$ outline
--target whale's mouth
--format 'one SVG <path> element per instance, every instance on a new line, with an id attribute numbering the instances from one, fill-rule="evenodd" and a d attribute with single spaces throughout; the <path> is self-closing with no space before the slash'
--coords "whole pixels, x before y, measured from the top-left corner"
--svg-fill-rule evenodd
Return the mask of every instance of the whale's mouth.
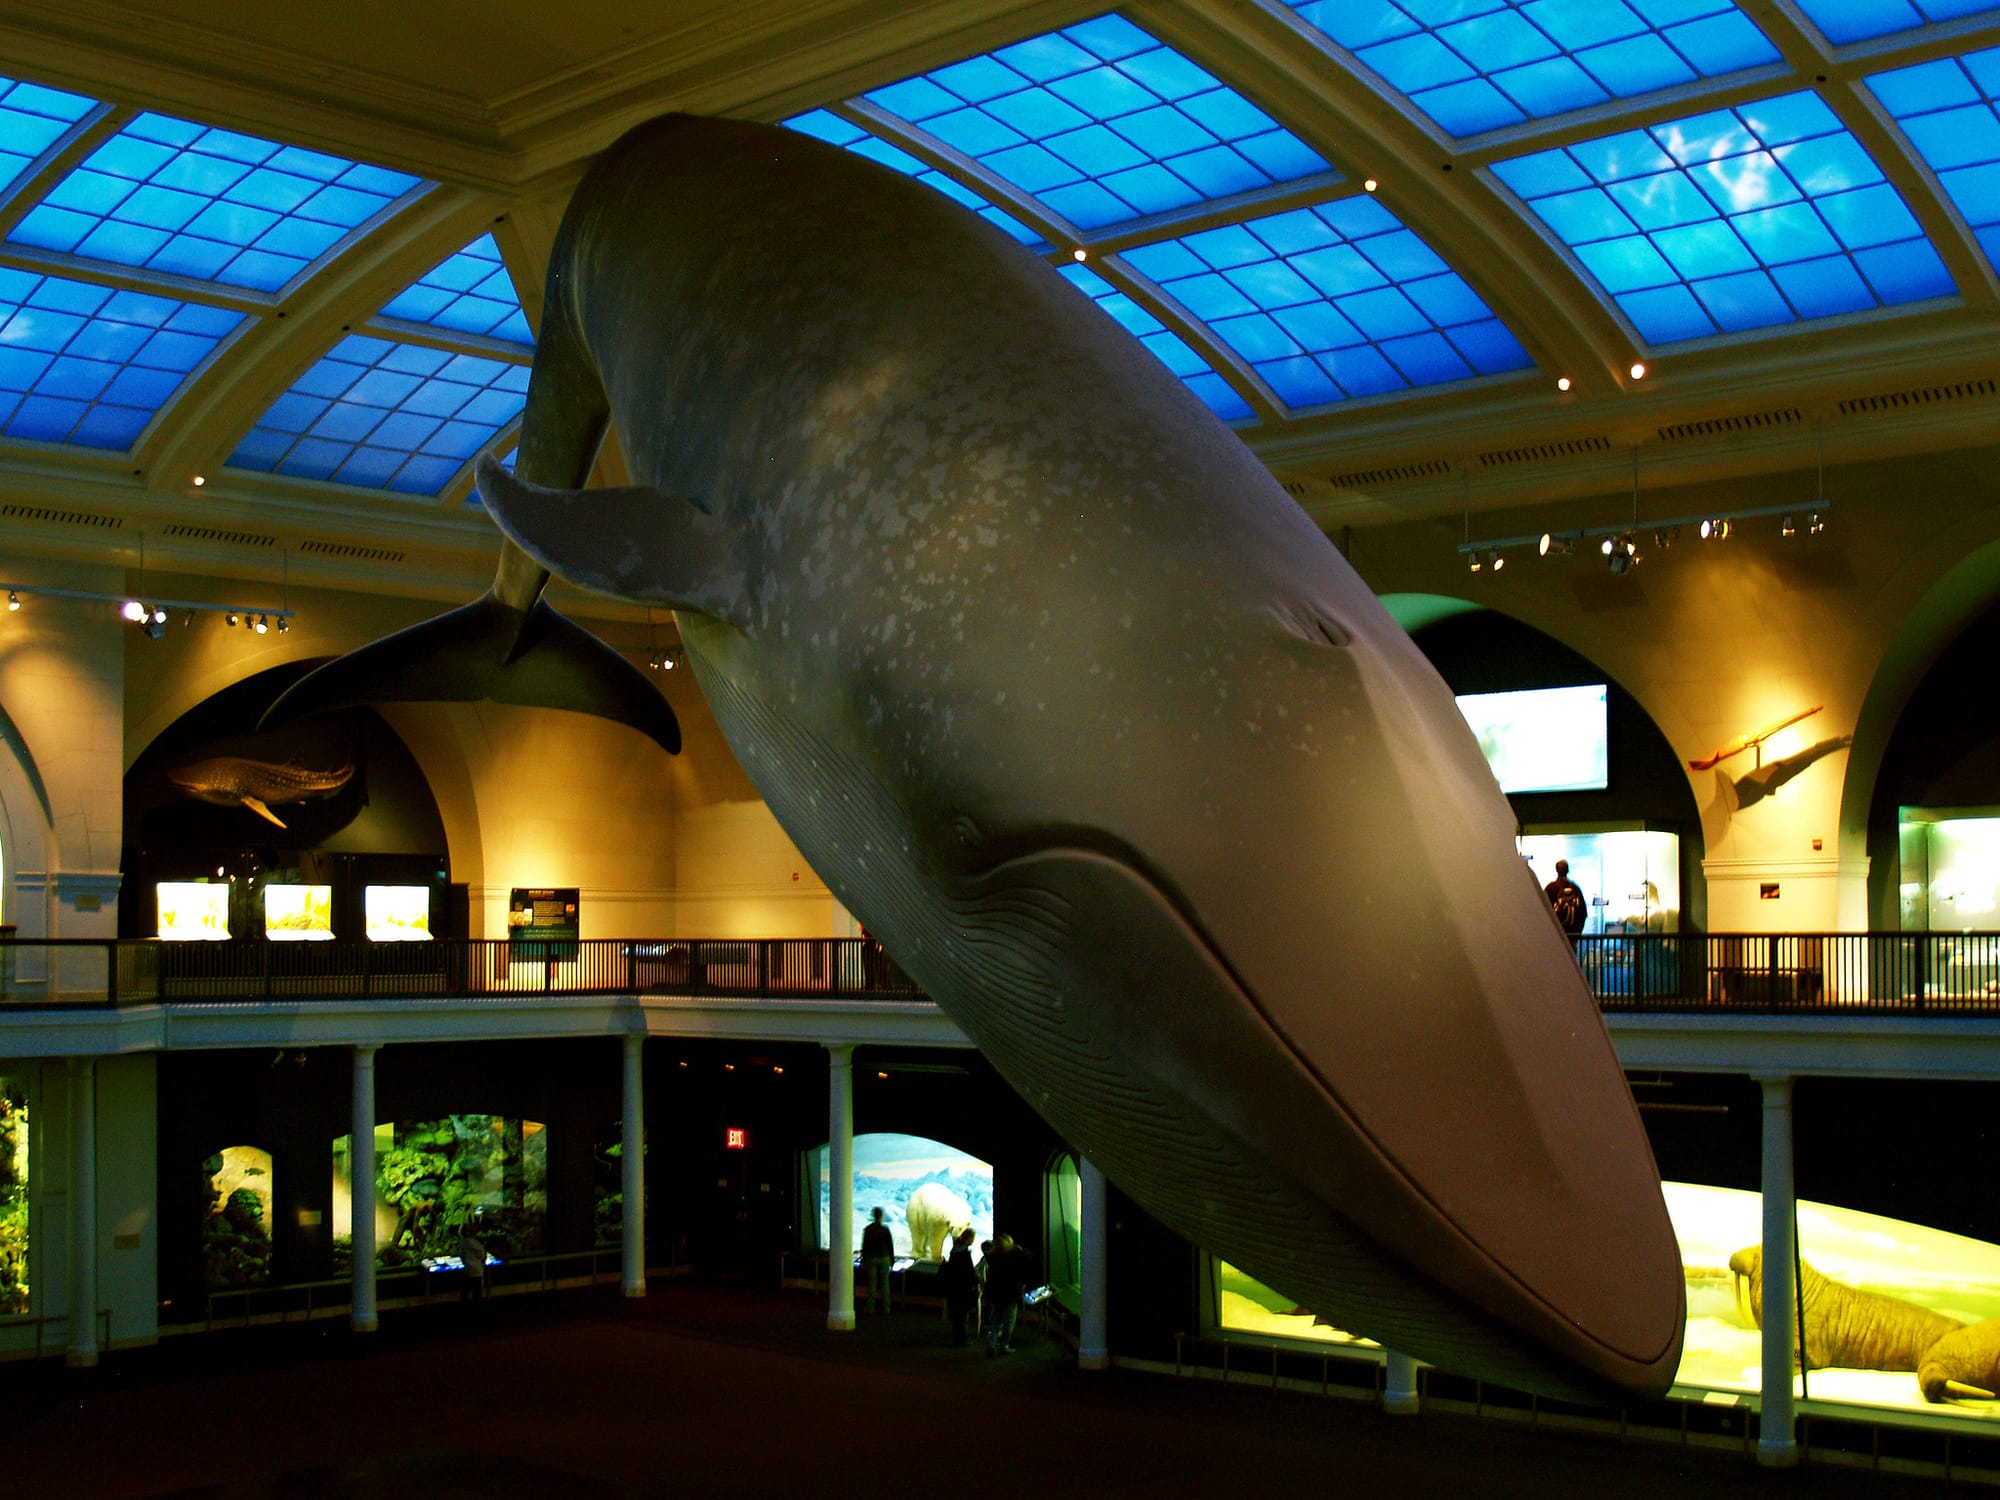
<path id="1" fill-rule="evenodd" d="M 1485 1225 L 1452 1209 L 1468 1197 L 1460 1182 L 1432 1180 L 1435 1159 L 1412 1165 L 1341 1094 L 1324 1063 L 1301 1048 L 1183 897 L 1112 840 L 1095 835 L 1086 846 L 1063 830 L 1019 843 L 991 865 L 958 903 L 954 924 L 996 952 L 992 972 L 951 976 L 964 993 L 992 992 L 996 1003 L 967 1017 L 968 1029 L 988 1051 L 1046 1061 L 1061 1046 L 1119 1066 L 1129 1076 L 1093 1083 L 1108 1099 L 1130 1098 L 1136 1078 L 1175 1100 L 1199 1144 L 1177 1153 L 1178 1162 L 1228 1160 L 1238 1180 L 1200 1179 L 1177 1164 L 1169 1181 L 1139 1145 L 1157 1130 L 1132 1107 L 1124 1118 L 1054 1119 L 1079 1144 L 1105 1141 L 1113 1177 L 1144 1202 L 1201 1226 L 1205 1247 L 1384 1342 L 1450 1365 L 1453 1340 L 1489 1371 L 1501 1359 L 1531 1388 L 1665 1390 L 1679 1359 L 1681 1289 L 1677 1271 L 1644 1315 L 1632 1315 L 1630 1268 L 1589 1253 L 1588 1205 L 1566 1191 L 1509 1208 L 1547 1217 L 1576 1238 L 1586 1270 L 1548 1276 L 1497 1251 Z M 1353 1243 L 1314 1262 L 1246 1230 L 1274 1212 L 1337 1214 Z M 1405 1101 L 1412 1114 L 1431 1117 L 1455 1080 L 1412 1078 Z M 1036 993 L 1022 993 L 1022 972 L 1001 969 L 1025 961 Z M 1329 1282 L 1327 1260 L 1346 1268 Z"/>

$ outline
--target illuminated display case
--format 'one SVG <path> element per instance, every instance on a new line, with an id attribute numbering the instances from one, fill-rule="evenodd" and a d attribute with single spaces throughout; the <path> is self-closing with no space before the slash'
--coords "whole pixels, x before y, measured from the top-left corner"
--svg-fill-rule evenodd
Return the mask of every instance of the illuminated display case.
<path id="1" fill-rule="evenodd" d="M 326 885 L 273 884 L 263 887 L 265 937 L 273 941 L 323 941 L 332 939 L 332 886 Z"/>
<path id="2" fill-rule="evenodd" d="M 1557 860 L 1568 860 L 1571 879 L 1581 886 L 1590 908 L 1585 935 L 1669 933 L 1679 930 L 1681 899 L 1679 834 L 1635 825 L 1580 828 L 1530 826 L 1517 840 L 1517 848 L 1532 869 L 1539 885 L 1555 880 Z"/>
<path id="3" fill-rule="evenodd" d="M 431 938 L 430 925 L 431 890 L 428 886 L 370 885 L 364 889 L 365 936 L 371 941 L 427 941 Z"/>
<path id="4" fill-rule="evenodd" d="M 493 1256 L 505 1262 L 542 1252 L 547 1206 L 547 1129 L 543 1122 L 484 1114 L 456 1114 L 435 1119 L 378 1124 L 375 1130 L 375 1236 L 378 1263 L 385 1267 L 411 1266 L 455 1254 L 461 1229 L 470 1224 Z M 334 1140 L 331 1226 L 337 1263 L 351 1255 L 353 1205 L 351 1136 Z"/>
<path id="5" fill-rule="evenodd" d="M 1991 809 L 1935 810 L 1903 808 L 1899 832 L 1902 873 L 1901 904 L 1903 929 L 1910 931 L 1990 931 L 2000 926 L 2000 817 Z"/>
<path id="6" fill-rule="evenodd" d="M 855 1136 L 852 1242 L 857 1248 L 873 1207 L 883 1207 L 898 1256 L 939 1262 L 949 1250 L 949 1232 L 969 1224 L 975 1232 L 975 1246 L 993 1236 L 993 1171 L 990 1164 L 942 1142 L 904 1134 L 878 1133 Z M 811 1151 L 810 1170 L 817 1189 L 813 1197 L 817 1248 L 828 1249 L 830 1188 L 826 1146 Z"/>
<path id="7" fill-rule="evenodd" d="M 230 936 L 229 913 L 231 886 L 226 882 L 197 882 L 163 881 L 156 884 L 158 920 L 157 935 L 161 940 L 227 940 Z"/>

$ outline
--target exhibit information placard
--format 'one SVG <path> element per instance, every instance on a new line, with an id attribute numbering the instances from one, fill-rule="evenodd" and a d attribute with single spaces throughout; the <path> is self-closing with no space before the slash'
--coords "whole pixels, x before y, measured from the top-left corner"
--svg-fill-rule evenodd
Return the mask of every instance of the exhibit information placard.
<path id="1" fill-rule="evenodd" d="M 579 888 L 513 888 L 509 899 L 508 928 L 511 961 L 573 961 L 578 957 L 579 929 Z"/>

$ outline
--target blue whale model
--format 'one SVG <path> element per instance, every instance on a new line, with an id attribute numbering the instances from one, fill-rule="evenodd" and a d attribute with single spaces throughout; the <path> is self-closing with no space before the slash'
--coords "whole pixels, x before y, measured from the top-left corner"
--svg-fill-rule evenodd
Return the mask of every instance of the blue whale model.
<path id="1" fill-rule="evenodd" d="M 517 546 L 486 601 L 335 665 L 333 686 L 444 696 L 442 659 L 487 638 L 480 692 L 502 692 L 502 658 L 532 659 L 544 568 L 581 587 L 677 610 L 689 661 L 730 745 L 803 855 L 1035 1108 L 1157 1219 L 1351 1330 L 1462 1373 L 1573 1396 L 1664 1392 L 1679 1362 L 1683 1276 L 1646 1137 L 1591 995 L 1513 843 L 1513 818 L 1443 683 L 1325 539 L 1230 431 L 1049 266 L 923 185 L 797 134 L 750 124 L 671 116 L 635 130 L 603 155 L 576 192 L 555 246 L 516 476 L 482 468 L 485 504 Z M 603 431 L 614 420 L 638 487 L 582 491 Z"/>

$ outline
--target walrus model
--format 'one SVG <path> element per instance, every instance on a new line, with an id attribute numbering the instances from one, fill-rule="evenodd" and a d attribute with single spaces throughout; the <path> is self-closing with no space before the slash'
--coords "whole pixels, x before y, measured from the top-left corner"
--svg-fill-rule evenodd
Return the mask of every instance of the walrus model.
<path id="1" fill-rule="evenodd" d="M 306 678 L 279 713 L 369 696 L 506 696 L 506 673 L 566 636 L 537 598 L 550 570 L 585 588 L 677 611 L 688 660 L 732 749 L 814 870 L 1047 1120 L 1165 1225 L 1361 1333 L 1452 1370 L 1575 1398 L 1664 1393 L 1678 1364 L 1684 1308 L 1680 1263 L 1648 1143 L 1591 995 L 1513 844 L 1514 821 L 1446 687 L 1324 537 L 1229 429 L 1047 264 L 924 185 L 793 131 L 677 115 L 638 127 L 602 155 L 575 193 L 556 241 L 514 478 L 489 461 L 478 477 L 486 507 L 513 542 L 488 598 Z M 611 421 L 638 485 L 581 491 Z M 443 685 L 460 668 L 480 677 L 460 695 Z"/>

